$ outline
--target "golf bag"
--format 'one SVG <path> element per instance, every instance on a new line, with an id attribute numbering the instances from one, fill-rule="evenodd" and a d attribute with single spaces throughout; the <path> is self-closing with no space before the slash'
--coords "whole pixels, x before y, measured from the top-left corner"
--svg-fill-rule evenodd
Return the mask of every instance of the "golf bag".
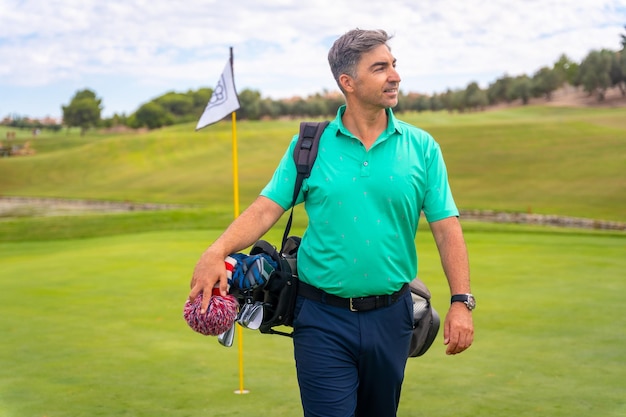
<path id="1" fill-rule="evenodd" d="M 415 278 L 409 285 L 413 302 L 413 308 L 414 322 L 409 354 L 409 357 L 417 357 L 423 355 L 430 347 L 434 341 L 438 333 L 440 325 L 440 319 L 438 313 L 432 306 L 430 301 L 431 297 L 431 293 L 423 282 L 419 278 Z"/>
<path id="2" fill-rule="evenodd" d="M 280 252 L 267 241 L 260 240 L 253 245 L 250 255 L 263 254 L 269 255 L 277 264 L 277 268 L 271 273 L 267 282 L 255 295 L 254 299 L 263 303 L 263 319 L 259 328 L 261 333 L 289 336 L 292 335 L 274 328 L 280 326 L 293 326 L 293 316 L 297 294 L 297 288 L 298 282 L 296 258 L 300 241 L 300 237 L 292 236 L 287 239 L 283 248 Z"/>

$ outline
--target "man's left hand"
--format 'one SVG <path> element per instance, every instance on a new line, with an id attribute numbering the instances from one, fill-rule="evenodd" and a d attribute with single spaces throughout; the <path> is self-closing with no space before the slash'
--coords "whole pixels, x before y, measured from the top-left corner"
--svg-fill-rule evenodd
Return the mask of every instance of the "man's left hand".
<path id="1" fill-rule="evenodd" d="M 446 316 L 444 326 L 444 344 L 447 345 L 446 355 L 454 355 L 463 352 L 471 346 L 474 336 L 474 331 L 472 313 L 463 303 L 457 302 L 451 304 L 450 308 Z"/>

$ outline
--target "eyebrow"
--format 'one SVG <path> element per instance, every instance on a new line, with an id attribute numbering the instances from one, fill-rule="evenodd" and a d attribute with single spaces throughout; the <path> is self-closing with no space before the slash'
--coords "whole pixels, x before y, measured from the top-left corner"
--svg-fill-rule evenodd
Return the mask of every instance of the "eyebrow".
<path id="1" fill-rule="evenodd" d="M 388 67 L 389 65 L 388 61 L 380 61 L 376 62 L 371 65 L 370 64 L 370 69 L 373 69 L 377 67 Z M 394 58 L 391 65 L 395 65 L 397 61 L 397 60 L 398 59 Z"/>

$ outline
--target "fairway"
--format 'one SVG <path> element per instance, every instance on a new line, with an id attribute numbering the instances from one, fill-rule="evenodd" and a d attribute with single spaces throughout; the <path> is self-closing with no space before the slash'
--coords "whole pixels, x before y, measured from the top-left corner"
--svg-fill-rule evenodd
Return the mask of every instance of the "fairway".
<path id="1" fill-rule="evenodd" d="M 2 256 L 0 332 L 3 336 L 0 370 L 0 417 L 24 416 L 293 416 L 301 414 L 290 339 L 244 330 L 244 381 L 250 395 L 232 394 L 239 387 L 237 343 L 230 350 L 219 345 L 215 338 L 202 336 L 189 329 L 181 316 L 190 274 L 201 249 L 217 235 L 218 231 L 144 233 L 101 238 L 0 244 Z M 623 384 L 626 362 L 625 308 L 621 300 L 624 288 L 623 273 L 626 268 L 626 237 L 618 234 L 596 234 L 503 227 L 468 223 L 465 227 L 472 260 L 473 288 L 481 303 L 475 314 L 476 344 L 462 356 L 446 357 L 440 336 L 426 356 L 409 360 L 399 416 L 448 416 L 451 408 L 459 416 L 623 416 L 626 411 Z M 432 289 L 437 310 L 446 313 L 448 295 L 432 239 L 426 230 L 419 231 L 420 273 Z M 273 232 L 268 238 L 276 242 L 280 233 Z"/>
<path id="2" fill-rule="evenodd" d="M 233 219 L 231 140 L 231 123 L 222 122 L 196 133 L 190 123 L 144 133 L 91 132 L 83 138 L 75 132 L 46 132 L 32 140 L 35 156 L 0 158 L 0 195 L 175 204 L 178 208 L 157 211 L 43 216 L 32 210 L 11 211 L 0 220 L 0 417 L 198 417 L 205 416 L 288 417 L 302 415 L 290 339 L 243 329 L 244 387 L 250 394 L 233 394 L 240 386 L 238 336 L 232 349 L 190 330 L 182 316 L 192 270 L 200 254 Z M 476 334 L 474 346 L 460 356 L 445 356 L 442 331 L 426 356 L 409 360 L 398 417 L 622 417 L 626 415 L 626 305 L 623 300 L 626 289 L 626 232 L 485 223 L 462 219 L 470 256 L 473 291 L 479 303 L 474 315 Z M 626 120 L 623 109 L 567 109 L 547 107 L 526 107 L 470 114 L 412 113 L 398 117 L 430 131 L 442 147 L 459 209 L 544 214 L 626 222 Z M 244 209 L 265 185 L 299 123 L 295 120 L 238 123 L 240 204 Z M 433 303 L 443 320 L 449 304 L 449 292 L 429 227 L 423 218 L 418 232 L 419 274 L 433 292 Z M 293 234 L 301 233 L 307 220 L 300 206 L 296 209 Z M 264 238 L 277 244 L 287 215 Z M 28 132 L 18 132 L 18 141 L 29 140 Z"/>

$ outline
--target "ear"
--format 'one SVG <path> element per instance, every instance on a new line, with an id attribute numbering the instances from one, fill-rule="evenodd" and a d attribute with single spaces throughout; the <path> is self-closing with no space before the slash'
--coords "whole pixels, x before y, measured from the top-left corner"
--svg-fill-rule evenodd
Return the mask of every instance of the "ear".
<path id="1" fill-rule="evenodd" d="M 354 79 L 348 75 L 346 74 L 341 74 L 339 78 L 339 82 L 345 92 L 353 92 L 354 90 Z"/>

